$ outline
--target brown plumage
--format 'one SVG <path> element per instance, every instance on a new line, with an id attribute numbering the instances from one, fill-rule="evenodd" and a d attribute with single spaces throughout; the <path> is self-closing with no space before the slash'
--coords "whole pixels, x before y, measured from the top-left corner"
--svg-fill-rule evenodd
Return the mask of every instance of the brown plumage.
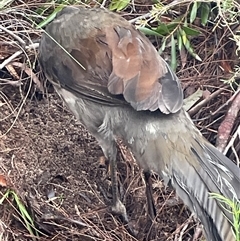
<path id="1" fill-rule="evenodd" d="M 148 39 L 144 36 L 125 20 L 117 15 L 100 9 L 91 10 L 82 8 L 80 13 L 79 9 L 65 8 L 58 16 L 59 21 L 57 20 L 48 27 L 49 31 L 54 33 L 54 36 L 58 43 L 64 47 L 72 57 L 65 54 L 63 49 L 59 48 L 51 48 L 52 42 L 45 42 L 46 45 L 50 45 L 51 51 L 49 58 L 52 58 L 56 65 L 63 65 L 67 72 L 71 72 L 72 79 L 66 78 L 66 85 L 74 90 L 81 85 L 82 92 L 80 93 L 100 103 L 104 102 L 108 99 L 109 104 L 123 104 L 114 95 L 118 95 L 123 94 L 124 99 L 129 103 L 137 110 L 149 110 L 153 111 L 159 109 L 164 113 L 176 112 L 181 108 L 182 102 L 182 92 L 179 82 L 174 74 L 166 63 L 159 55 Z M 49 73 L 46 68 L 46 74 L 51 78 L 56 77 L 55 80 L 60 79 L 58 75 L 59 70 L 49 68 Z M 62 56 L 60 64 L 55 58 L 55 54 Z M 82 21 L 79 21 L 80 14 Z M 72 69 L 68 69 L 70 65 Z"/>
<path id="2" fill-rule="evenodd" d="M 234 241 L 234 235 L 231 229 L 232 217 L 218 201 L 209 197 L 209 193 L 215 192 L 235 201 L 240 199 L 240 169 L 203 138 L 201 134 L 196 128 L 187 114 L 182 108 L 183 94 L 178 80 L 167 64 L 158 54 L 148 39 L 144 36 L 125 20 L 116 14 L 100 9 L 86 9 L 82 7 L 66 7 L 58 14 L 56 18 L 46 29 L 47 34 L 43 34 L 39 51 L 39 57 L 41 65 L 47 77 L 53 84 L 57 92 L 64 100 L 75 115 L 97 139 L 106 157 L 110 160 L 113 186 L 113 211 L 124 214 L 126 221 L 125 209 L 118 197 L 116 186 L 116 147 L 115 138 L 120 136 L 131 149 L 141 167 L 146 171 L 153 171 L 162 176 L 166 183 L 172 186 L 185 203 L 197 216 L 203 223 L 207 241 Z"/>

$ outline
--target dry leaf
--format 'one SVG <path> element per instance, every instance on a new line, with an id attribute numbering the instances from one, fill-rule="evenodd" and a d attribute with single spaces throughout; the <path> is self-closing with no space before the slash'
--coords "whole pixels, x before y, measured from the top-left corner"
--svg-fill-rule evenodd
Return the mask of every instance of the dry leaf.
<path id="1" fill-rule="evenodd" d="M 0 186 L 5 187 L 7 186 L 7 180 L 5 176 L 6 175 L 0 174 Z"/>

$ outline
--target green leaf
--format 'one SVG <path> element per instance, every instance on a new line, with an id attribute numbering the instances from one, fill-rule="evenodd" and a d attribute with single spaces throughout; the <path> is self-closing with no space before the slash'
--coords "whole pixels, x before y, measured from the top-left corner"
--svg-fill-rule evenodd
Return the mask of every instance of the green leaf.
<path id="1" fill-rule="evenodd" d="M 109 7 L 110 10 L 115 10 L 120 11 L 127 7 L 129 5 L 130 1 L 131 0 L 112 0 L 112 1 Z"/>
<path id="2" fill-rule="evenodd" d="M 193 23 L 196 18 L 197 14 L 198 4 L 196 0 L 193 4 L 190 15 L 190 23 Z"/>
<path id="3" fill-rule="evenodd" d="M 167 24 L 167 29 L 168 27 L 169 32 L 171 32 L 179 26 L 179 22 L 174 22 Z"/>
<path id="4" fill-rule="evenodd" d="M 8 198 L 10 193 L 10 190 L 7 190 L 7 191 L 2 197 L 0 200 L 0 205 L 2 205 L 4 201 L 4 200 Z"/>
<path id="5" fill-rule="evenodd" d="M 24 205 L 20 200 L 16 193 L 12 191 L 11 193 L 14 197 L 14 201 L 15 200 L 18 207 L 22 215 L 28 219 L 28 222 L 29 220 L 32 225 L 33 223 L 33 221 L 31 217 L 27 211 Z"/>
<path id="6" fill-rule="evenodd" d="M 177 67 L 177 63 L 176 52 L 176 42 L 173 35 L 171 35 L 171 68 L 175 71 Z"/>
<path id="7" fill-rule="evenodd" d="M 156 31 L 160 34 L 165 36 L 166 35 L 170 33 L 170 32 L 166 24 L 164 23 L 160 23 L 156 29 Z"/>
<path id="8" fill-rule="evenodd" d="M 56 16 L 58 12 L 59 12 L 63 9 L 64 5 L 61 5 L 57 7 L 54 11 L 55 12 L 53 12 L 44 20 L 38 24 L 36 28 L 38 29 L 42 28 L 52 21 Z"/>
<path id="9" fill-rule="evenodd" d="M 34 233 L 32 228 L 34 228 L 34 224 L 32 219 L 28 212 L 27 211 L 24 205 L 20 200 L 16 193 L 13 191 L 11 191 L 11 193 L 14 197 L 14 199 L 21 214 L 22 219 L 23 217 L 24 223 L 26 226 L 26 227 L 31 235 L 34 236 Z"/>
<path id="10" fill-rule="evenodd" d="M 178 40 L 177 44 L 178 42 L 178 47 L 179 51 L 181 51 L 183 47 L 183 43 L 182 38 L 179 31 L 177 31 L 177 42 Z"/>
<path id="11" fill-rule="evenodd" d="M 200 61 L 202 61 L 202 59 L 195 53 L 185 32 L 183 29 L 180 29 L 179 31 L 182 37 L 183 43 L 187 51 L 196 59 Z"/>
<path id="12" fill-rule="evenodd" d="M 186 44 L 188 40 L 187 37 L 187 36 L 184 30 L 183 29 L 179 29 L 179 32 L 182 38 L 182 41 L 184 45 Z"/>
<path id="13" fill-rule="evenodd" d="M 159 54 L 161 55 L 164 50 L 165 50 L 166 46 L 166 44 L 167 38 L 163 38 L 163 42 L 161 47 L 158 51 Z"/>
<path id="14" fill-rule="evenodd" d="M 164 37 L 164 36 L 157 32 L 155 31 L 157 30 L 147 28 L 145 27 L 138 27 L 139 30 L 146 35 L 155 36 L 157 36 Z"/>
<path id="15" fill-rule="evenodd" d="M 204 27 L 207 23 L 209 18 L 210 11 L 210 7 L 208 3 L 202 3 L 201 6 L 201 22 Z"/>
<path id="16" fill-rule="evenodd" d="M 197 30 L 186 26 L 182 26 L 182 28 L 188 36 L 198 36 L 200 33 L 201 32 Z"/>
<path id="17" fill-rule="evenodd" d="M 167 24 L 163 23 L 159 24 L 160 25 L 156 28 L 155 32 L 156 31 L 160 34 L 165 36 L 170 34 L 173 30 L 177 28 L 179 24 L 174 22 Z"/>

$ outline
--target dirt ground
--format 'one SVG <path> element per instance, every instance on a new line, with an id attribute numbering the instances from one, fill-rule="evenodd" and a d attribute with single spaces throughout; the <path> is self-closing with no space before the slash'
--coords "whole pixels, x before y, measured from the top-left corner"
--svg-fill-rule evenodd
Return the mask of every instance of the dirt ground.
<path id="1" fill-rule="evenodd" d="M 57 240 L 61 241 L 70 240 L 156 240 L 160 241 L 191 240 L 204 240 L 201 231 L 201 226 L 195 221 L 190 212 L 176 196 L 170 188 L 166 188 L 158 177 L 152 175 L 153 189 L 153 197 L 157 213 L 155 220 L 151 222 L 147 214 L 147 208 L 144 179 L 142 173 L 130 154 L 123 145 L 119 150 L 118 162 L 119 191 L 129 217 L 129 225 L 124 224 L 119 217 L 112 215 L 109 210 L 111 202 L 111 183 L 108 173 L 108 167 L 101 157 L 103 153 L 95 140 L 73 116 L 50 86 L 46 88 L 48 93 L 44 95 L 25 84 L 20 88 L 9 85 L 2 86 L 0 112 L 0 129 L 1 133 L 0 146 L 0 173 L 7 177 L 7 187 L 0 187 L 1 199 L 9 188 L 15 192 L 26 207 L 29 214 L 33 219 L 35 227 L 38 231 L 38 240 Z M 231 97 L 232 93 L 227 86 L 223 93 L 210 101 L 193 116 L 194 122 L 208 139 L 215 144 L 217 130 L 229 108 L 228 104 L 220 110 L 219 107 L 224 105 Z M 9 196 L 0 207 L 0 227 L 2 240 L 33 240 L 26 227 L 13 197 Z M 182 82 L 186 96 L 197 89 L 196 83 L 184 82 L 184 75 L 182 75 Z M 239 125 L 240 118 L 236 118 L 232 134 Z M 219 84 L 216 80 L 214 89 L 218 89 Z M 129 230 L 130 226 L 134 234 L 134 237 Z M 213 115 L 208 114 L 219 110 Z M 233 155 L 230 151 L 227 155 Z M 209 84 L 205 82 L 205 87 Z"/>
<path id="2" fill-rule="evenodd" d="M 155 176 L 151 177 L 153 184 L 153 197 L 157 214 L 155 219 L 151 222 L 147 214 L 147 207 L 143 174 L 125 147 L 121 146 L 118 153 L 118 172 L 119 190 L 122 200 L 126 207 L 129 218 L 129 226 L 123 223 L 120 217 L 112 215 L 108 208 L 111 203 L 111 183 L 108 173 L 108 167 L 101 157 L 103 154 L 96 141 L 73 116 L 53 90 L 51 86 L 47 86 L 47 94 L 41 94 L 36 88 L 36 83 L 31 82 L 25 72 L 20 80 L 23 85 L 19 87 L 1 82 L 0 89 L 0 241 L 25 240 L 44 240 L 63 241 L 78 240 L 82 241 L 103 240 L 135 240 L 146 241 L 150 240 L 163 241 L 199 241 L 204 239 L 201 233 L 201 226 L 195 221 L 190 212 L 176 196 L 170 188 L 165 187 L 159 177 Z M 231 106 L 228 102 L 235 93 L 228 84 L 224 84 L 221 79 L 228 79 L 231 71 L 235 65 L 239 65 L 239 60 L 231 56 L 235 51 L 230 40 L 221 37 L 216 48 L 215 43 L 215 35 L 210 31 L 205 31 L 193 41 L 193 46 L 203 61 L 198 62 L 190 56 L 185 56 L 187 61 L 178 68 L 177 75 L 180 79 L 184 90 L 185 97 L 190 96 L 199 89 L 204 90 L 204 96 L 195 104 L 204 103 L 192 115 L 194 122 L 207 139 L 215 145 L 219 127 Z M 37 237 L 32 237 L 29 233 L 12 194 L 1 203 L 8 190 L 13 190 L 18 196 L 27 209 L 28 213 L 33 219 Z M 240 153 L 239 138 L 232 144 L 236 151 L 230 150 L 227 154 L 234 162 Z M 13 80 L 9 70 L 4 68 L 0 72 L 0 79 Z M 229 136 L 233 136 L 240 123 L 240 113 L 234 120 L 234 126 Z M 18 50 L 11 52 L 11 48 L 7 48 L 5 59 Z M 1 187 L 1 176 L 6 177 L 7 184 Z M 203 101 L 221 89 L 211 100 Z M 27 59 L 23 56 L 18 61 L 25 64 Z M 227 32 L 220 32 L 219 36 L 227 36 Z M 169 55 L 164 53 L 163 58 L 169 60 Z M 31 53 L 31 58 L 35 60 L 35 53 Z M 130 226 L 135 236 L 128 231 Z M 160 40 L 153 42 L 160 46 Z M 40 72 L 34 69 L 34 73 Z M 240 84 L 238 79 L 236 85 Z M 15 18 L 15 12 L 12 17 Z"/>
<path id="3" fill-rule="evenodd" d="M 127 230 L 129 228 L 121 222 L 120 218 L 112 215 L 109 211 L 108 206 L 111 201 L 111 187 L 105 163 L 98 160 L 103 154 L 95 140 L 75 119 L 55 93 L 51 93 L 45 98 L 37 99 L 35 95 L 31 99 L 27 99 L 21 111 L 1 122 L 1 131 L 7 131 L 17 116 L 16 122 L 9 132 L 1 139 L 1 172 L 7 174 L 9 185 L 23 200 L 34 220 L 36 227 L 40 232 L 40 240 L 136 240 Z M 193 233 L 195 224 L 192 218 L 188 218 L 190 213 L 176 197 L 172 190 L 166 189 L 162 183 L 157 177 L 153 177 L 153 194 L 157 212 L 157 216 L 151 225 L 147 219 L 145 191 L 145 186 L 141 172 L 131 157 L 126 160 L 127 152 L 122 151 L 123 155 L 119 151 L 119 159 L 118 168 L 120 192 L 127 209 L 131 226 L 139 240 L 175 240 L 179 235 L 183 236 L 183 240 L 189 240 Z M 12 205 L 10 197 L 9 204 L 1 207 L 1 220 L 8 220 L 9 226 L 4 228 L 4 236 L 8 235 L 8 240 L 28 240 L 28 234 L 19 215 Z M 17 92 L 9 93 L 8 97 L 13 108 L 19 104 L 21 97 Z M 1 119 L 11 114 L 8 105 L 2 105 L 1 110 Z M 180 233 L 185 225 L 185 231 L 181 234 Z M 5 190 L 1 188 L 1 195 Z"/>

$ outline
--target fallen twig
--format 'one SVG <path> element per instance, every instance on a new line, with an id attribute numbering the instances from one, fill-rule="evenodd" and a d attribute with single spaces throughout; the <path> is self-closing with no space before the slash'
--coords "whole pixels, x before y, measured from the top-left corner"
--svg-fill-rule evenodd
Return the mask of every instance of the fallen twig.
<path id="1" fill-rule="evenodd" d="M 7 33 L 18 41 L 22 46 L 23 47 L 27 46 L 26 45 L 25 41 L 17 35 L 8 29 L 4 27 L 1 25 L 0 24 L 0 29 Z"/>
<path id="2" fill-rule="evenodd" d="M 16 81 L 7 79 L 0 78 L 0 81 L 2 82 L 6 82 L 3 84 L 9 84 L 13 86 L 21 86 L 21 81 L 20 80 Z M 0 84 L 1 86 L 1 83 Z"/>
<path id="3" fill-rule="evenodd" d="M 239 111 L 240 109 L 240 91 L 235 97 L 230 108 L 229 109 L 225 117 L 218 129 L 217 143 L 216 147 L 217 147 L 219 151 L 227 153 L 226 152 L 228 151 L 226 149 L 227 143 L 229 139 L 230 134 Z M 233 146 L 234 139 L 232 142 L 231 142 Z"/>
<path id="4" fill-rule="evenodd" d="M 3 61 L 1 65 L 0 63 L 0 70 L 3 69 L 3 68 L 17 57 L 21 55 L 23 52 L 23 50 L 20 50 L 16 52 L 4 61 Z M 33 43 L 29 45 L 24 48 L 24 49 L 28 50 L 30 49 L 34 49 L 38 48 L 39 44 L 40 43 Z"/>
<path id="5" fill-rule="evenodd" d="M 28 76 L 32 78 L 32 79 L 39 89 L 40 91 L 44 92 L 44 88 L 42 84 L 36 75 L 32 70 L 32 69 L 28 67 L 24 64 L 19 62 L 13 62 L 12 65 L 15 66 L 22 68 Z"/>
<path id="6" fill-rule="evenodd" d="M 214 92 L 205 99 L 204 99 L 199 103 L 191 109 L 188 112 L 190 116 L 193 116 L 195 114 L 204 106 L 211 100 L 213 99 L 225 90 L 226 89 L 221 88 L 219 89 L 218 90 Z"/>

